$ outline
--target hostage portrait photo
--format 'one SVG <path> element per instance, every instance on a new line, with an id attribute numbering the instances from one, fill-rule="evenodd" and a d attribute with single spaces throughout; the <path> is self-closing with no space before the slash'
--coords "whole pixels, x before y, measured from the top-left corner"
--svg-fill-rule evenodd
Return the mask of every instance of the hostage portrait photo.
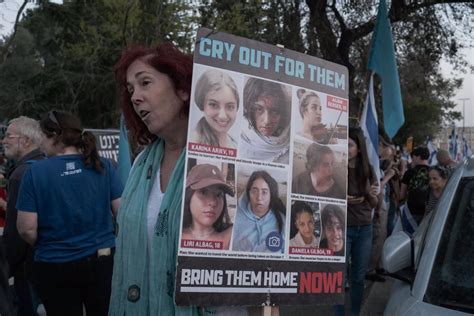
<path id="1" fill-rule="evenodd" d="M 319 248 L 321 232 L 320 213 L 320 208 L 319 203 L 306 202 L 302 201 L 292 201 L 291 208 L 291 219 L 290 238 L 289 245 L 291 254 L 291 247 Z"/>
<path id="2" fill-rule="evenodd" d="M 202 161 L 198 161 L 195 159 L 189 159 L 187 170 L 185 196 L 183 205 L 182 238 L 181 247 L 202 248 L 213 249 L 228 250 L 231 238 L 236 206 L 235 193 L 235 166 L 229 163 Z M 203 243 L 198 241 L 208 241 L 211 243 Z"/>
<path id="3" fill-rule="evenodd" d="M 302 143 L 294 142 L 292 193 L 320 197 L 342 199 L 346 199 L 347 175 L 347 159 L 346 148 L 342 145 L 321 145 L 317 143 L 312 143 L 309 145 Z"/>
<path id="4" fill-rule="evenodd" d="M 286 175 L 284 170 L 265 168 L 258 166 L 239 165 L 237 172 L 237 211 L 235 217 L 231 249 L 234 251 L 257 252 L 269 252 L 280 253 L 284 252 L 285 243 L 284 239 L 285 233 L 287 185 Z"/>
<path id="5" fill-rule="evenodd" d="M 191 128 L 189 142 L 217 147 L 237 149 L 240 130 L 240 117 L 242 117 L 242 98 L 241 94 L 242 86 L 242 75 L 217 68 L 195 65 L 193 77 L 193 90 L 191 99 L 190 120 L 190 124 Z"/>
<path id="6" fill-rule="evenodd" d="M 335 109 L 327 106 L 328 102 L 328 95 L 323 93 L 301 88 L 293 88 L 292 103 L 293 103 L 292 112 L 292 122 L 294 137 L 296 141 L 309 144 L 315 142 L 323 145 L 332 144 L 347 144 L 347 126 L 342 122 L 347 122 L 348 116 L 348 112 Z"/>
<path id="7" fill-rule="evenodd" d="M 243 118 L 241 124 L 241 135 L 239 146 L 239 156 L 248 159 L 275 162 L 285 164 L 289 163 L 290 138 L 291 122 L 291 87 L 287 85 L 276 82 L 253 77 L 245 77 L 245 82 L 243 92 Z"/>
<path id="8" fill-rule="evenodd" d="M 345 245 L 346 223 L 346 210 L 344 206 L 332 204 L 325 204 L 321 203 L 320 220 L 322 228 L 319 247 L 330 250 L 333 256 L 345 256 Z"/>

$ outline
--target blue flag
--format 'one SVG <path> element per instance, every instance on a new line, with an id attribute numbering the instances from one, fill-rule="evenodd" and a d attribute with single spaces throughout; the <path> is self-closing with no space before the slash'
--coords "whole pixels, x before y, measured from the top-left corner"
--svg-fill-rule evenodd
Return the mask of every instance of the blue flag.
<path id="1" fill-rule="evenodd" d="M 383 110 L 384 128 L 387 134 L 390 138 L 394 137 L 404 122 L 404 113 L 402 100 L 401 96 L 399 79 L 390 24 L 385 0 L 380 0 L 377 18 L 373 36 L 369 58 L 368 68 L 379 75 L 382 80 L 382 98 Z"/>
<path id="2" fill-rule="evenodd" d="M 373 85 L 373 75 L 371 75 L 367 97 L 363 110 L 360 122 L 360 126 L 364 134 L 365 138 L 368 157 L 370 163 L 376 175 L 378 180 L 382 179 L 381 178 L 380 164 L 378 152 L 378 146 L 379 142 L 378 137 L 378 123 L 376 111 L 375 107 Z"/>
<path id="3" fill-rule="evenodd" d="M 119 176 L 121 180 L 124 186 L 128 178 L 131 166 L 130 152 L 127 133 L 125 126 L 123 114 L 122 113 L 120 120 L 120 128 L 119 147 L 118 164 L 118 168 Z"/>

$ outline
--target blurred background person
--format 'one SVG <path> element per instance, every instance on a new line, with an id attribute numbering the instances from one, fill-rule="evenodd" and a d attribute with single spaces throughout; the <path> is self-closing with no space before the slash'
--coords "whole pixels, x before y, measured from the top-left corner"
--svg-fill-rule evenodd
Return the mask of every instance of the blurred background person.
<path id="1" fill-rule="evenodd" d="M 223 247 L 221 249 L 228 250 L 232 231 L 232 225 L 228 211 L 226 195 L 234 196 L 234 192 L 230 185 L 227 184 L 220 170 L 216 166 L 209 164 L 200 164 L 193 167 L 187 175 L 185 197 L 183 215 L 183 228 L 182 239 L 193 240 L 200 240 L 217 241 L 222 242 Z"/>
<path id="2" fill-rule="evenodd" d="M 345 254 L 344 242 L 345 232 L 345 215 L 342 209 L 336 205 L 328 204 L 322 209 L 321 214 L 321 219 L 323 235 L 319 247 L 329 249 L 333 251 L 333 255 L 338 256 L 344 256 Z"/>
<path id="3" fill-rule="evenodd" d="M 319 235 L 318 238 L 315 234 L 315 227 L 316 227 L 313 210 L 306 202 L 296 201 L 292 206 L 292 212 L 294 219 L 294 224 L 296 228 L 297 232 L 295 236 L 290 239 L 290 247 L 302 247 L 319 248 Z"/>
<path id="4" fill-rule="evenodd" d="M 438 162 L 439 165 L 451 171 L 455 169 L 456 168 L 458 164 L 451 158 L 449 151 L 442 149 L 438 149 L 436 156 L 436 158 Z"/>
<path id="5" fill-rule="evenodd" d="M 278 83 L 251 77 L 247 81 L 244 87 L 244 96 L 243 100 L 244 116 L 247 121 L 242 123 L 241 139 L 239 148 L 240 152 L 240 156 L 250 159 L 270 161 L 287 164 L 289 161 L 289 149 L 291 113 L 290 111 L 291 107 L 290 95 L 287 87 Z"/>
<path id="6" fill-rule="evenodd" d="M 122 191 L 122 184 L 110 159 L 99 158 L 94 135 L 90 132 L 83 131 L 79 119 L 70 113 L 50 110 L 41 120 L 40 127 L 45 136 L 42 141 L 41 148 L 49 158 L 32 164 L 23 177 L 17 203 L 18 213 L 17 226 L 21 237 L 35 249 L 33 267 L 33 282 L 49 316 L 61 315 L 82 316 L 84 307 L 88 315 L 107 315 L 110 297 L 115 237 L 113 218 L 117 215 Z"/>
<path id="7" fill-rule="evenodd" d="M 14 285 L 17 307 L 18 305 L 18 315 L 36 315 L 38 300 L 31 284 L 32 278 L 32 272 L 33 250 L 31 246 L 21 238 L 17 228 L 17 200 L 23 176 L 28 169 L 33 165 L 35 161 L 44 159 L 44 155 L 39 148 L 39 146 L 43 138 L 39 122 L 31 118 L 21 116 L 10 121 L 3 140 L 3 144 L 5 151 L 5 156 L 15 163 L 9 172 L 7 190 L 8 195 L 7 202 L 6 223 L 3 236 L 9 268 L 9 276 L 14 278 Z"/>
<path id="8" fill-rule="evenodd" d="M 308 148 L 306 152 L 306 171 L 298 175 L 293 179 L 292 186 L 292 191 L 293 193 L 334 198 L 345 199 L 346 195 L 345 190 L 341 184 L 337 182 L 333 176 L 334 172 L 335 154 L 329 146 L 320 145 L 316 143 L 312 143 Z"/>
<path id="9" fill-rule="evenodd" d="M 233 148 L 237 148 L 237 142 L 228 132 L 235 122 L 239 105 L 239 96 L 237 87 L 232 77 L 223 71 L 215 70 L 208 70 L 201 75 L 195 86 L 195 95 L 194 100 L 198 108 L 202 111 L 204 116 L 200 119 L 192 136 L 192 142 L 221 147 Z"/>
<path id="10" fill-rule="evenodd" d="M 252 173 L 247 183 L 245 191 L 242 195 L 238 203 L 234 228 L 234 232 L 232 246 L 232 250 L 240 251 L 261 252 L 279 251 L 283 253 L 284 247 L 285 218 L 286 210 L 284 203 L 280 200 L 278 193 L 278 184 L 274 178 L 266 171 L 260 170 Z M 268 237 L 274 235 L 279 238 L 278 249 L 274 249 L 268 242 Z"/>
<path id="11" fill-rule="evenodd" d="M 430 189 L 427 201 L 426 202 L 426 207 L 425 216 L 434 210 L 445 188 L 450 175 L 450 172 L 448 168 L 441 166 L 435 166 L 430 168 L 429 175 L 429 183 Z"/>

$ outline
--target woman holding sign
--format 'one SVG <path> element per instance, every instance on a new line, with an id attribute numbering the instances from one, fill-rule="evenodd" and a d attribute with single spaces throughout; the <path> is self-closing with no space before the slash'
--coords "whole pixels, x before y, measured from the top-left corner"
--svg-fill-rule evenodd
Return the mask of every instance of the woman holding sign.
<path id="1" fill-rule="evenodd" d="M 193 167 L 187 176 L 183 218 L 183 228 L 182 239 L 191 241 L 200 240 L 212 241 L 211 249 L 229 249 L 230 237 L 231 239 L 232 226 L 228 212 L 227 205 L 226 194 L 234 196 L 233 189 L 226 182 L 220 170 L 216 166 L 209 164 L 200 164 Z"/>
<path id="2" fill-rule="evenodd" d="M 281 163 L 289 163 L 289 157 L 290 123 L 291 119 L 290 114 L 291 103 L 288 88 L 281 84 L 269 81 L 251 77 L 247 81 L 244 88 L 244 116 L 247 120 L 242 126 L 240 148 L 240 156 L 250 159 L 269 161 Z"/>
<path id="3" fill-rule="evenodd" d="M 185 160 L 185 148 L 187 140 L 188 115 L 192 73 L 192 58 L 178 50 L 172 44 L 166 43 L 153 48 L 136 47 L 124 51 L 115 68 L 115 75 L 120 87 L 122 110 L 132 139 L 145 147 L 135 161 L 126 184 L 118 217 L 118 230 L 109 315 L 174 315 L 178 313 L 185 315 L 198 315 L 198 307 L 177 307 L 174 302 L 176 266 Z"/>
<path id="4" fill-rule="evenodd" d="M 109 315 L 184 315 L 188 316 L 207 315 L 219 315 L 219 309 L 215 308 L 191 306 L 177 306 L 174 299 L 176 268 L 181 212 L 182 194 L 185 170 L 185 149 L 187 142 L 189 108 L 193 65 L 191 56 L 184 54 L 168 42 L 154 48 L 136 47 L 125 50 L 115 67 L 115 75 L 120 87 L 121 103 L 122 109 L 131 138 L 145 148 L 135 160 L 125 187 L 118 217 L 118 229 Z"/>
<path id="5" fill-rule="evenodd" d="M 209 70 L 200 76 L 196 84 L 194 98 L 195 102 L 199 109 L 203 112 L 204 116 L 200 119 L 192 136 L 192 141 L 197 143 L 220 147 L 233 148 L 237 148 L 237 142 L 228 132 L 235 122 L 239 105 L 239 96 L 237 87 L 234 81 L 227 73 L 217 70 Z"/>

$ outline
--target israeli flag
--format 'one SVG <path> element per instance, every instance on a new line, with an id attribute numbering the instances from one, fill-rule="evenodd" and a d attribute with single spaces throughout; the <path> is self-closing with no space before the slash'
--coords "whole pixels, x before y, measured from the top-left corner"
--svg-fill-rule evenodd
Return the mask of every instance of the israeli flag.
<path id="1" fill-rule="evenodd" d="M 380 181 L 381 177 L 380 165 L 378 151 L 378 121 L 375 106 L 373 84 L 373 72 L 370 78 L 368 93 L 365 104 L 363 109 L 362 116 L 360 122 L 361 128 L 365 136 L 367 152 L 370 163 L 377 177 L 377 180 Z"/>

